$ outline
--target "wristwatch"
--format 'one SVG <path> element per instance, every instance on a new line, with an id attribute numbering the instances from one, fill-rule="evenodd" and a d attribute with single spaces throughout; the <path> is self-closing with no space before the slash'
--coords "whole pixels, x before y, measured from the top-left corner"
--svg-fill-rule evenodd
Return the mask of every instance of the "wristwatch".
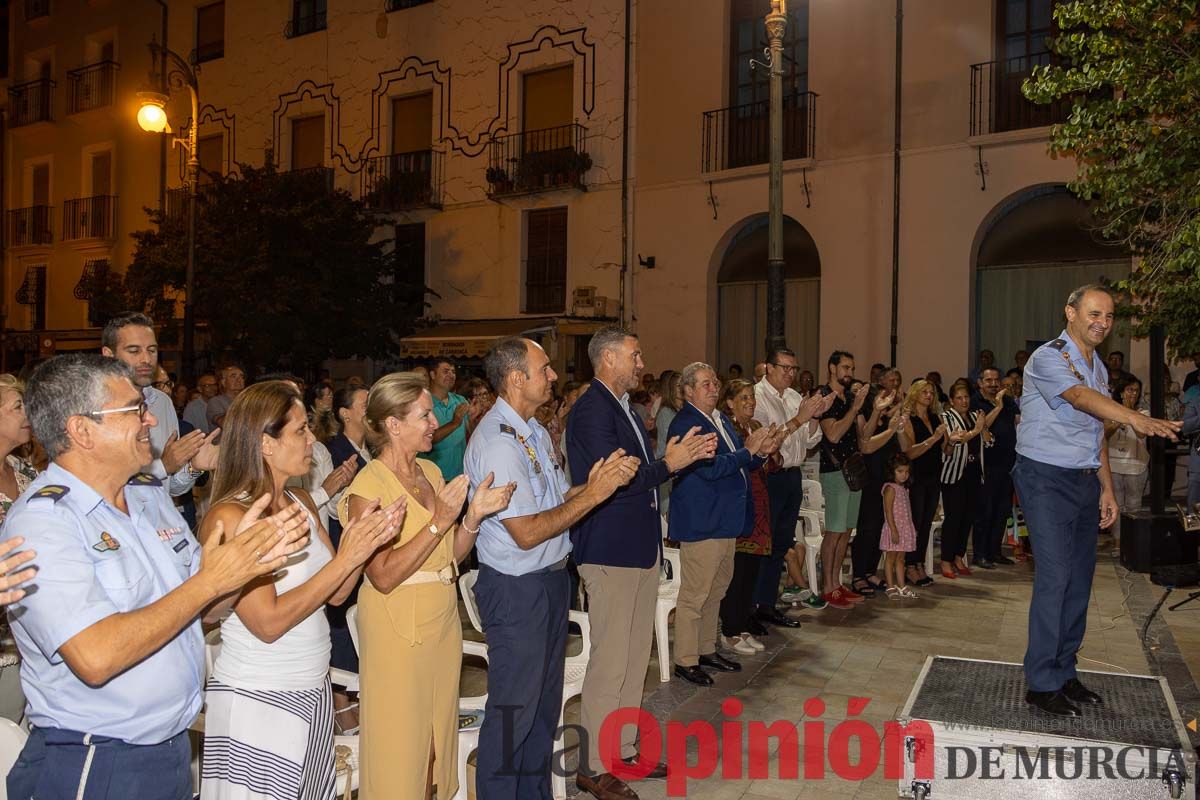
<path id="1" fill-rule="evenodd" d="M 205 474 L 206 470 L 194 468 L 190 460 L 186 465 L 188 473 L 191 478 L 198 478 Z"/>
<path id="2" fill-rule="evenodd" d="M 427 526 L 429 531 L 434 538 L 440 540 L 441 534 L 438 528 L 435 523 L 431 522 Z"/>

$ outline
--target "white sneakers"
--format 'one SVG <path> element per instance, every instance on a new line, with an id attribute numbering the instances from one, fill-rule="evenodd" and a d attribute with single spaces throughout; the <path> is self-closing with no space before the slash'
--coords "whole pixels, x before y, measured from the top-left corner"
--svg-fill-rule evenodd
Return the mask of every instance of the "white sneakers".
<path id="1" fill-rule="evenodd" d="M 722 644 L 725 648 L 744 655 L 752 655 L 758 652 L 765 650 L 765 646 L 758 640 L 750 634 L 744 632 L 739 635 L 731 637 L 721 636 Z"/>

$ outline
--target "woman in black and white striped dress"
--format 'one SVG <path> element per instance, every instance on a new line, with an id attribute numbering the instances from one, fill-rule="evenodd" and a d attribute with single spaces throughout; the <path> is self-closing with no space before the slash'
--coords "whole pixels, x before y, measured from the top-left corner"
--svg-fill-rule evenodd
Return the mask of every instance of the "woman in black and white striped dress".
<path id="1" fill-rule="evenodd" d="M 346 527 L 335 552 L 310 496 L 302 489 L 285 489 L 288 479 L 308 473 L 314 441 L 298 391 L 287 381 L 269 381 L 253 385 L 234 400 L 223 421 L 223 440 L 213 493 L 218 500 L 206 516 L 198 537 L 204 542 L 211 536 L 232 535 L 246 504 L 269 493 L 273 511 L 299 502 L 308 510 L 311 535 L 306 547 L 290 558 L 284 569 L 248 584 L 221 625 L 222 646 L 207 686 L 201 798 L 211 800 L 332 800 L 335 787 L 332 696 L 329 678 L 330 636 L 323 605 L 343 600 L 354 587 L 366 560 L 383 544 L 393 538 L 404 515 L 403 503 L 380 509 L 373 505 Z"/>
<path id="2" fill-rule="evenodd" d="M 941 477 L 944 517 L 942 531 L 941 573 L 949 579 L 972 574 L 965 557 L 968 539 L 974 518 L 976 501 L 982 478 L 982 434 L 986 416 L 981 412 L 969 410 L 970 400 L 970 386 L 964 381 L 958 381 L 950 388 L 950 405 L 941 415 L 948 434 L 945 439 Z"/>

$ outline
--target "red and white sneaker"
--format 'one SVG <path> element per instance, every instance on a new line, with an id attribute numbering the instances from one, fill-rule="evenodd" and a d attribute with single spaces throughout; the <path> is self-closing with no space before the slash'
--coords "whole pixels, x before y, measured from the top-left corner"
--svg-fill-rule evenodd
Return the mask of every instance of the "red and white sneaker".
<path id="1" fill-rule="evenodd" d="M 865 602 L 865 596 L 845 586 L 840 586 L 834 591 L 838 591 L 842 592 L 843 599 L 847 600 L 853 603 L 858 603 Z"/>
<path id="2" fill-rule="evenodd" d="M 841 587 L 830 592 L 828 592 L 822 595 L 822 599 L 826 601 L 827 607 L 844 610 L 852 608 L 853 604 L 843 596 Z"/>

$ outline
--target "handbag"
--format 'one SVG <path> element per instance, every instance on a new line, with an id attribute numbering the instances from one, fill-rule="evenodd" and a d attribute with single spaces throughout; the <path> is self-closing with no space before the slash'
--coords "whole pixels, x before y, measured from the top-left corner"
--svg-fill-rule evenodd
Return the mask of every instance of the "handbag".
<path id="1" fill-rule="evenodd" d="M 829 454 L 835 466 L 839 468 L 850 491 L 855 492 L 863 490 L 869 481 L 869 473 L 863 453 L 856 451 L 839 464 L 839 460 L 830 447 Z"/>

